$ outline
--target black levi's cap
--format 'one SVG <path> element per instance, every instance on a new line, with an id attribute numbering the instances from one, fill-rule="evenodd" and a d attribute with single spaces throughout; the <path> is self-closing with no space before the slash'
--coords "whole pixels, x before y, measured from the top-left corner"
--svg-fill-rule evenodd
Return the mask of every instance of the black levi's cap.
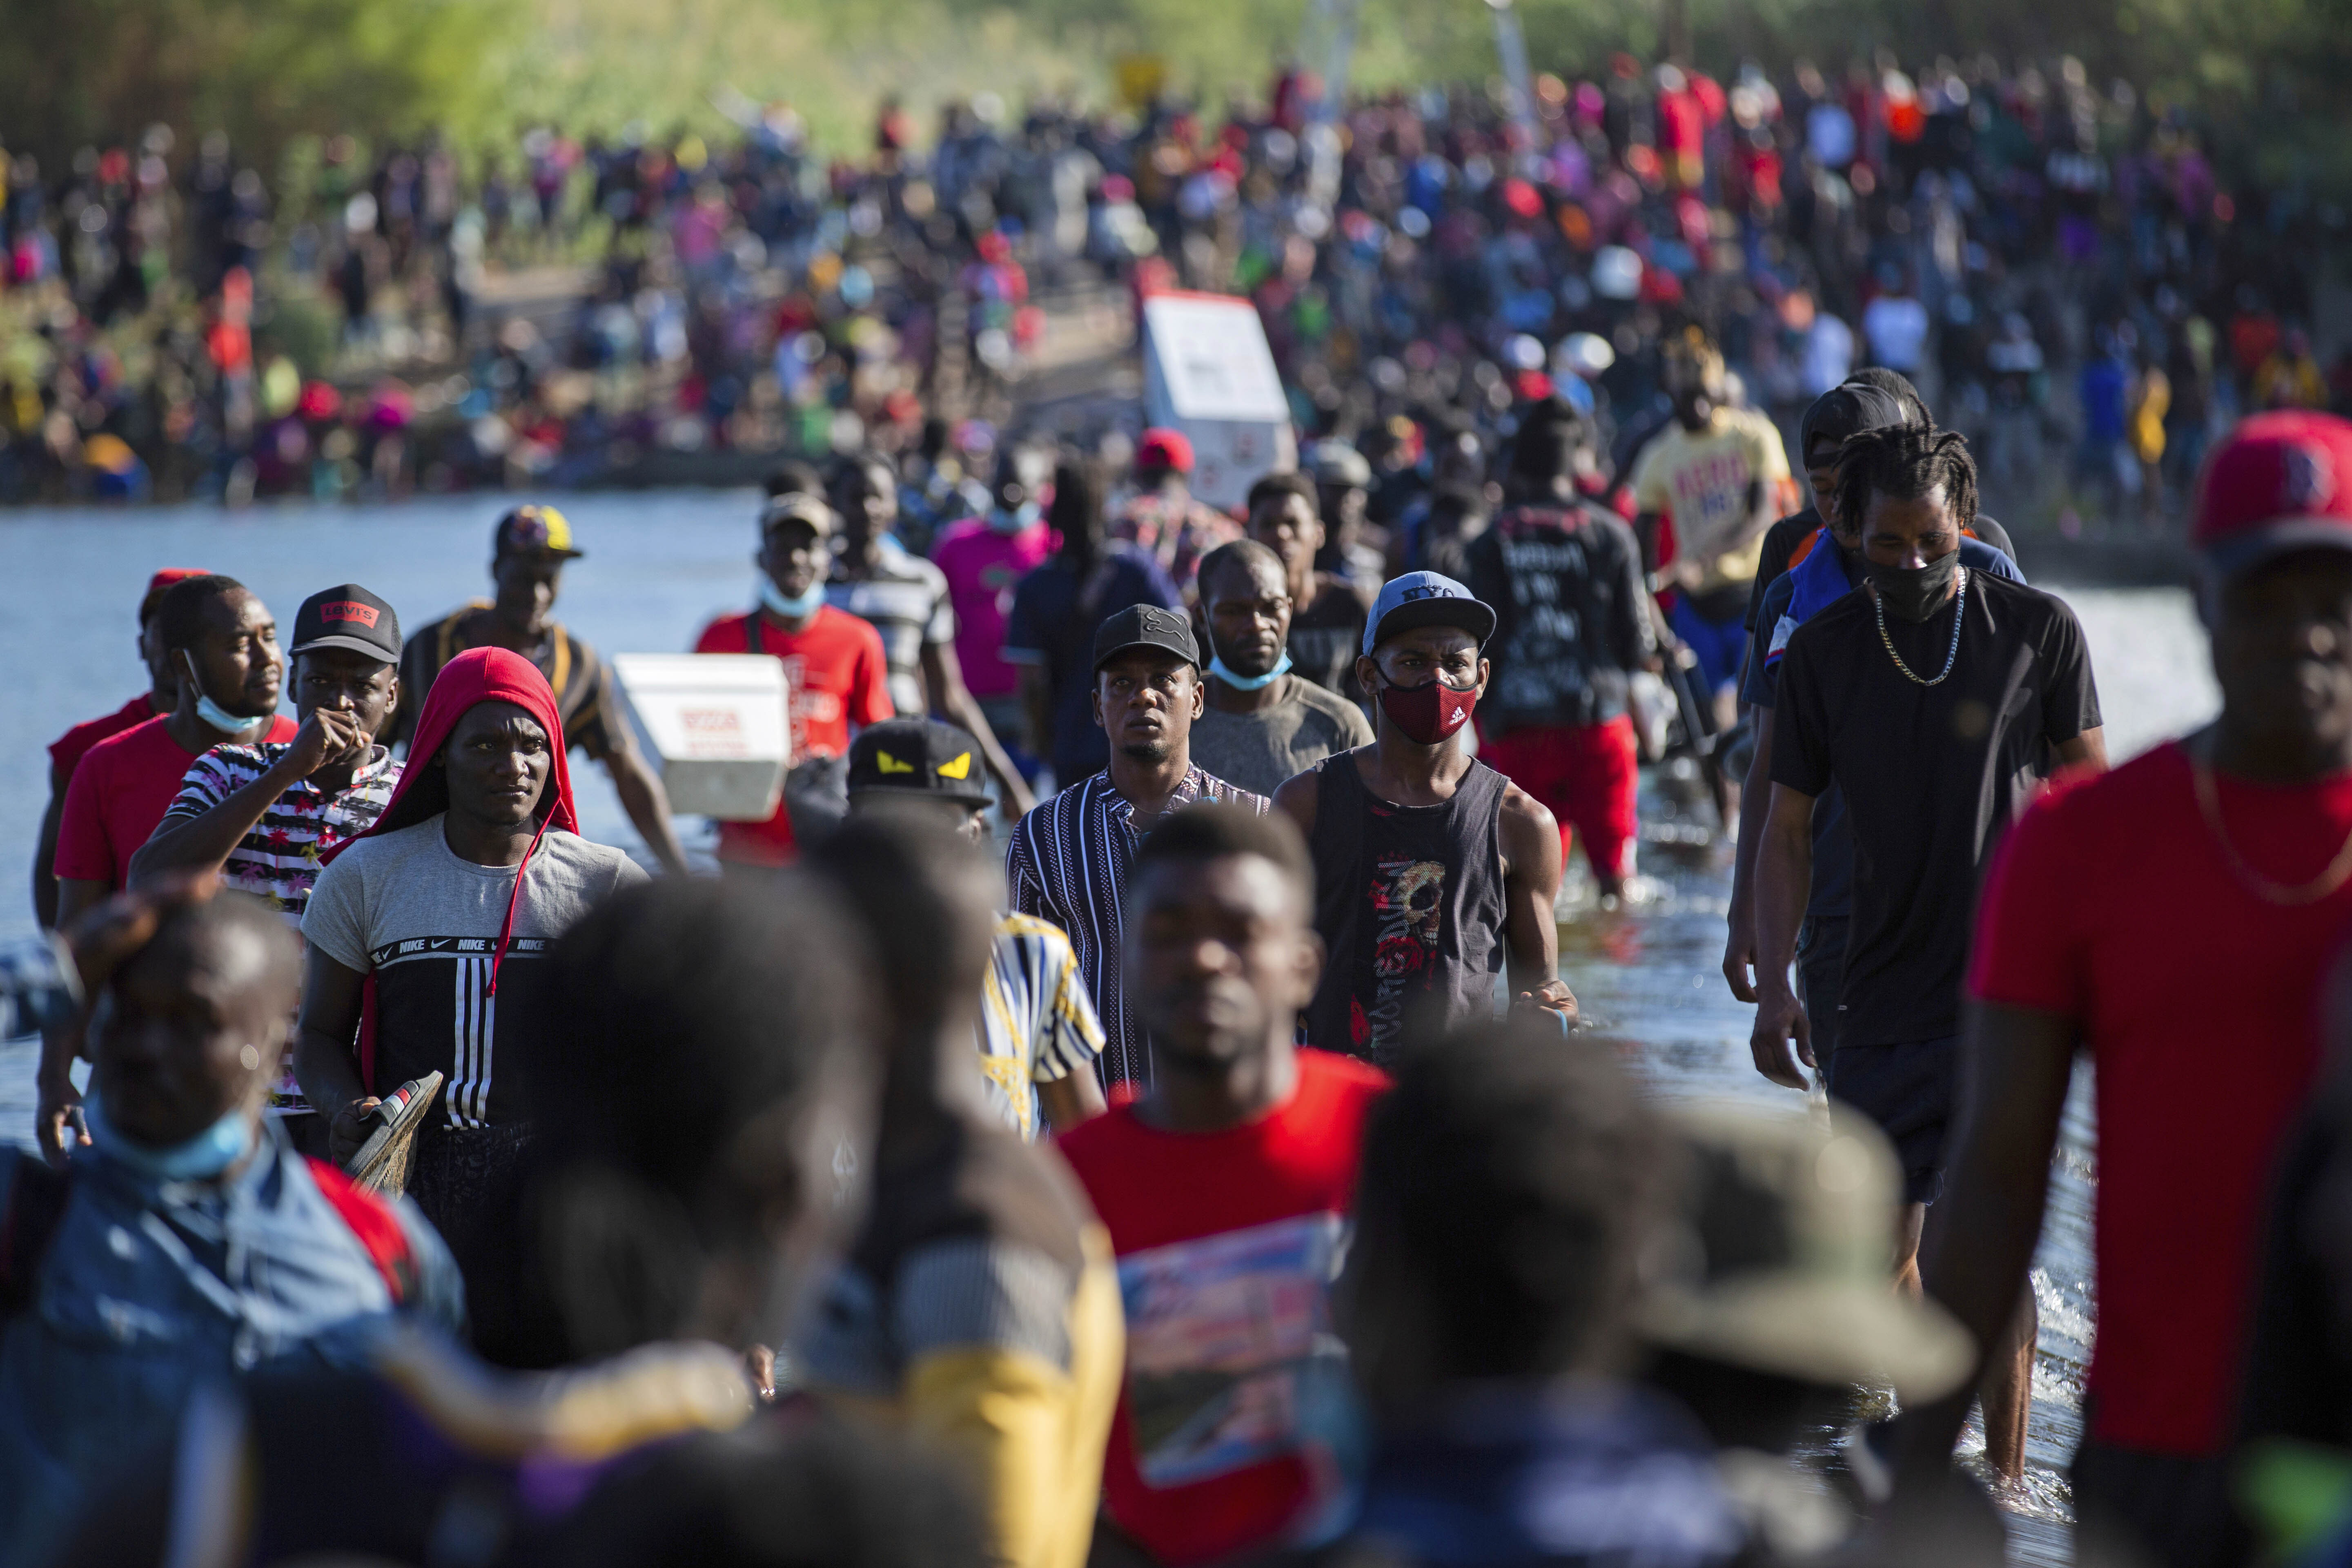
<path id="1" fill-rule="evenodd" d="M 398 663 L 403 646 L 396 613 L 387 602 L 360 585 L 348 584 L 313 595 L 302 603 L 295 621 L 291 654 L 298 655 L 319 648 L 340 648 L 362 653 L 388 663 Z"/>
<path id="2" fill-rule="evenodd" d="M 904 794 L 979 805 L 988 803 L 984 767 L 977 740 L 959 727 L 930 720 L 891 720 L 866 728 L 859 733 L 849 752 L 846 791 L 852 796 L 866 793 Z"/>
<path id="3" fill-rule="evenodd" d="M 1152 647 L 1172 652 L 1198 668 L 1202 662 L 1189 618 L 1181 613 L 1148 605 L 1136 605 L 1115 614 L 1102 623 L 1095 637 L 1093 668 L 1097 670 L 1112 657 L 1133 647 Z"/>

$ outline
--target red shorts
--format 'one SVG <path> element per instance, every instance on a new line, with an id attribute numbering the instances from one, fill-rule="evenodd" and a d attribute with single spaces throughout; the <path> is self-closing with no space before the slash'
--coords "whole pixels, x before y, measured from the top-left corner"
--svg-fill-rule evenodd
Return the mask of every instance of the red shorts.
<path id="1" fill-rule="evenodd" d="M 1481 736 L 1480 757 L 1554 813 L 1559 826 L 1564 858 L 1572 842 L 1572 829 L 1584 835 L 1587 858 L 1597 875 L 1620 878 L 1631 872 L 1629 849 L 1637 831 L 1638 763 L 1634 731 L 1630 716 L 1621 715 L 1596 725 L 1517 729 L 1498 736 Z"/>

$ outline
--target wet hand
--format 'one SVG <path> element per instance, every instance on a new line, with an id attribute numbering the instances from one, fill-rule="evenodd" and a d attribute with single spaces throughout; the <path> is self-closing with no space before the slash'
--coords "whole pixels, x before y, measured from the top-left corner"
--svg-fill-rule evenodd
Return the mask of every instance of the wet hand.
<path id="1" fill-rule="evenodd" d="M 330 1157 L 337 1166 L 346 1165 L 358 1152 L 373 1130 L 367 1124 L 368 1118 L 382 1104 L 378 1097 L 365 1096 L 348 1102 L 334 1115 L 330 1130 Z"/>
<path id="2" fill-rule="evenodd" d="M 1756 982 L 1757 952 L 1752 922 L 1735 914 L 1732 920 L 1721 966 L 1721 970 L 1736 1000 L 1751 1005 L 1759 1000 Z"/>
<path id="3" fill-rule="evenodd" d="M 45 1160 L 53 1169 L 65 1170 L 75 1149 L 89 1146 L 90 1142 L 81 1108 L 83 1098 L 68 1080 L 59 1084 L 41 1083 L 37 1091 L 36 1142 Z"/>
<path id="4" fill-rule="evenodd" d="M 1758 1072 L 1771 1081 L 1802 1092 L 1810 1088 L 1802 1068 L 1815 1064 L 1810 1044 L 1810 1026 L 1802 1006 L 1785 984 L 1765 985 L 1751 1035 L 1751 1052 Z"/>
<path id="5" fill-rule="evenodd" d="M 1579 1003 L 1565 982 L 1554 979 L 1533 990 L 1518 992 L 1513 1001 L 1513 1014 L 1542 1012 L 1550 1014 L 1559 1021 L 1564 1032 L 1573 1029 L 1580 1021 Z"/>
<path id="6" fill-rule="evenodd" d="M 773 1403 L 778 1394 L 775 1383 L 776 1354 L 772 1348 L 754 1343 L 743 1352 L 744 1367 L 757 1397 L 763 1403 Z"/>

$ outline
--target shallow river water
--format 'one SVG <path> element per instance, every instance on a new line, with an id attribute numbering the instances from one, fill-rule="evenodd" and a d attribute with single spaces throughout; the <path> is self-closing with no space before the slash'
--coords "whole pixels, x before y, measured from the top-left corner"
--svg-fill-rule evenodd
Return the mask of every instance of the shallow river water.
<path id="1" fill-rule="evenodd" d="M 11 673 L 0 689 L 0 939 L 30 931 L 29 859 L 47 787 L 46 744 L 74 722 L 118 708 L 140 685 L 132 613 L 148 574 L 165 564 L 225 571 L 251 585 L 287 625 L 302 598 L 320 588 L 356 580 L 388 599 L 415 626 L 486 591 L 489 529 L 501 503 L 486 498 L 359 510 L 299 506 L 229 514 L 205 508 L 0 515 L 0 576 L 12 599 L 0 623 L 0 660 Z M 1562 908 L 1561 967 L 1594 1027 L 1662 1097 L 1735 1097 L 1799 1111 L 1804 1102 L 1754 1073 L 1746 1044 L 1751 1009 L 1732 1000 L 1719 973 L 1730 851 L 1706 815 L 1686 817 L 1653 797 L 1641 853 L 1647 895 L 1622 910 L 1598 910 L 1573 883 Z M 579 496 L 564 504 L 587 556 L 567 571 L 558 616 L 605 654 L 685 649 L 709 616 L 751 602 L 755 502 L 747 491 Z M 2075 1084 L 2033 1280 L 2042 1312 L 2027 1480 L 2009 1495 L 2016 1556 L 2024 1561 L 2063 1561 L 2068 1502 L 2062 1475 L 2078 1436 L 2082 1381 L 2095 1321 L 2088 1249 L 2095 1137 L 2084 1073 Z M 2119 760 L 2204 721 L 2216 704 L 2202 637 L 2186 593 L 2166 590 L 2065 590 L 2086 626 L 2106 719 L 2109 752 Z M 576 778 L 584 832 L 643 854 L 607 780 L 585 765 Z M 21 1142 L 30 1136 L 31 1052 L 0 1045 L 0 1137 Z M 688 847 L 707 847 L 709 832 L 696 824 Z"/>

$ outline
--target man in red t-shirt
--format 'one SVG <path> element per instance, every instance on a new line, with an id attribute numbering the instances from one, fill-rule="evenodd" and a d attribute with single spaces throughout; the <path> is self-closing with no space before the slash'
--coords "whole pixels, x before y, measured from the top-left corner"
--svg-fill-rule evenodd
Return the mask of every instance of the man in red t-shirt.
<path id="1" fill-rule="evenodd" d="M 206 574 L 198 569 L 165 568 L 152 576 L 139 607 L 139 654 L 150 675 L 150 688 L 115 711 L 76 725 L 48 748 L 51 763 L 51 792 L 40 826 L 33 872 L 33 896 L 36 917 L 43 927 L 56 927 L 58 890 L 53 861 L 66 794 L 79 760 L 98 743 L 174 708 L 178 685 L 154 635 L 154 614 L 165 591 L 176 583 Z"/>
<path id="2" fill-rule="evenodd" d="M 1320 1543 L 1339 1531 L 1360 1460 L 1359 1408 L 1331 1322 L 1329 1290 L 1343 1255 L 1364 1118 L 1388 1080 L 1374 1068 L 1292 1045 L 1296 1016 L 1315 988 L 1321 955 L 1308 921 L 1312 871 L 1304 843 L 1286 819 L 1226 805 L 1196 805 L 1169 816 L 1138 848 L 1126 902 L 1128 995 L 1152 1038 L 1158 1071 L 1146 1096 L 1066 1132 L 1058 1142 L 1113 1237 L 1128 1323 L 1126 1379 L 1106 1456 L 1103 1503 L 1111 1522 L 1169 1568 L 1227 1558 L 1255 1549 Z"/>
<path id="3" fill-rule="evenodd" d="M 795 858 L 791 802 L 839 795 L 839 813 L 846 813 L 845 758 L 854 730 L 897 717 L 887 686 L 887 663 L 879 635 L 869 622 L 825 605 L 825 587 L 836 519 L 822 500 L 805 493 L 787 493 L 771 500 L 761 521 L 760 605 L 748 613 L 720 616 L 703 630 L 694 648 L 697 653 L 769 654 L 783 661 L 788 691 L 793 775 L 774 814 L 764 822 L 720 822 L 719 858 L 726 869 L 781 867 Z"/>
<path id="4" fill-rule="evenodd" d="M 2246 420 L 2207 464 L 2193 532 L 2223 710 L 2211 727 L 2041 800 L 2016 826 L 1993 865 L 1979 915 L 1962 1054 L 1962 1105 L 1949 1190 L 1925 1254 L 1924 1282 L 1985 1345 L 2018 1300 L 2040 1226 L 2053 1147 L 2078 1040 L 2096 1062 L 2099 1178 L 2095 1222 L 2098 1328 L 2073 1482 L 2084 1555 L 2185 1567 L 2237 1561 L 2225 1460 L 2263 1209 L 2277 1146 L 2314 1080 L 2318 988 L 2352 912 L 2352 426 L 2328 416 L 2284 412 Z M 1964 1412 L 1957 1400 L 1922 1414 L 1906 1451 L 1916 1481 L 1942 1470 Z"/>
<path id="5" fill-rule="evenodd" d="M 76 763 L 62 808 L 54 863 L 58 882 L 58 925 L 69 926 L 83 911 L 126 885 L 132 856 L 143 846 L 175 798 L 192 762 L 218 744 L 291 741 L 296 726 L 276 712 L 283 673 L 274 619 L 258 598 L 232 578 L 204 574 L 168 587 L 154 612 L 154 639 L 176 687 L 173 709 L 95 744 Z M 80 1101 L 68 1079 L 75 1041 L 55 1031 L 45 1039 L 37 1078 L 37 1138 L 45 1156 L 61 1158 L 65 1121 Z"/>

